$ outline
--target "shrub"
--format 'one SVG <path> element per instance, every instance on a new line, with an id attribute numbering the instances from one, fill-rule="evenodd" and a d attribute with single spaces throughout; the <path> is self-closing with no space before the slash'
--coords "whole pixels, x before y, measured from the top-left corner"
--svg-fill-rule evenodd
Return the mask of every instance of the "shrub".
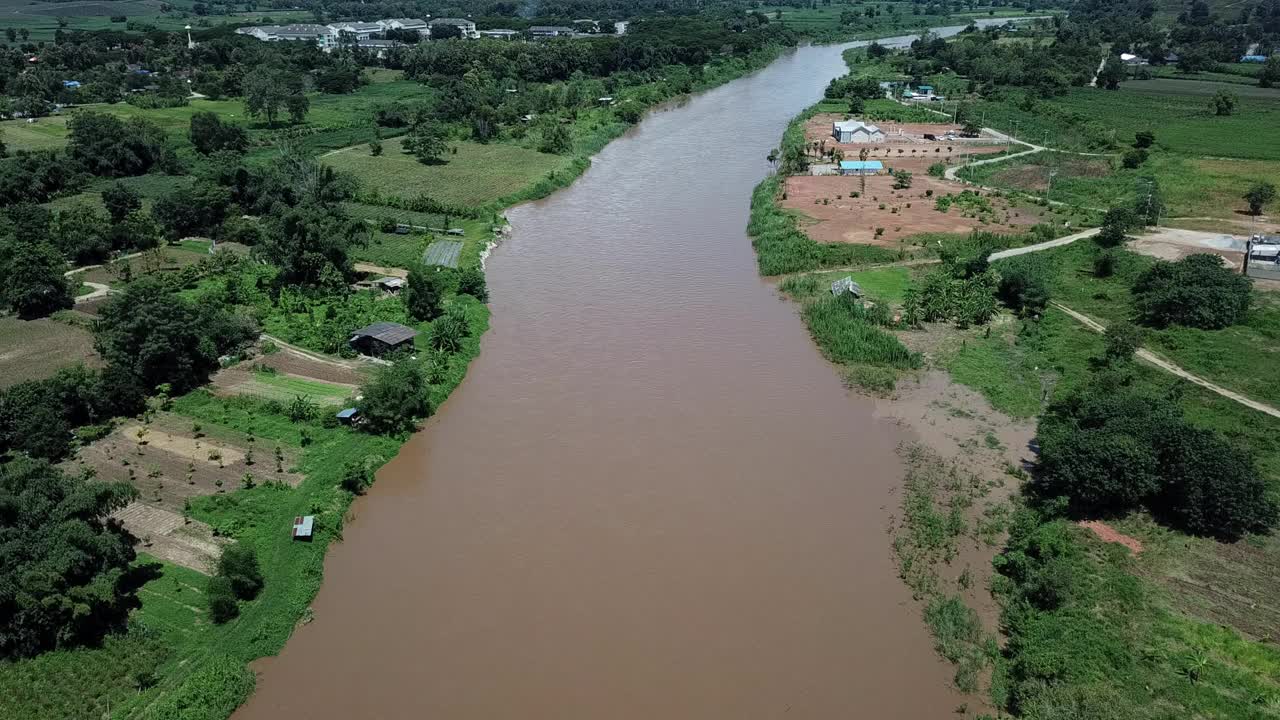
<path id="1" fill-rule="evenodd" d="M 482 269 L 475 267 L 461 269 L 458 274 L 458 293 L 470 295 L 482 302 L 487 302 L 488 298 L 486 279 Z"/>
<path id="2" fill-rule="evenodd" d="M 928 174 L 934 177 L 941 178 L 945 176 L 946 166 L 942 163 L 932 163 L 928 169 Z"/>
<path id="3" fill-rule="evenodd" d="M 460 308 L 452 307 L 445 314 L 434 322 L 431 327 L 428 340 L 431 347 L 436 350 L 451 353 L 456 353 L 461 349 L 462 343 L 470 334 L 470 328 L 464 313 Z"/>
<path id="4" fill-rule="evenodd" d="M 228 578 L 218 575 L 209 578 L 206 587 L 206 600 L 208 604 L 210 619 L 216 624 L 223 624 L 236 617 L 239 613 L 239 608 L 231 582 Z"/>
<path id="5" fill-rule="evenodd" d="M 1144 338 L 1144 334 L 1141 328 L 1127 321 L 1118 321 L 1111 324 L 1104 333 L 1104 340 L 1105 344 L 1104 357 L 1111 363 L 1128 361 L 1141 346 Z"/>
<path id="6" fill-rule="evenodd" d="M 241 542 L 226 548 L 220 557 L 217 568 L 217 575 L 227 579 L 236 598 L 250 600 L 256 597 L 263 587 L 264 581 L 256 554 L 252 548 Z"/>
<path id="7" fill-rule="evenodd" d="M 1132 149 L 1125 152 L 1122 157 L 1122 164 L 1125 169 L 1136 169 L 1146 162 L 1148 155 L 1147 150 L 1137 149 Z"/>
<path id="8" fill-rule="evenodd" d="M 1251 280 L 1224 267 L 1219 256 L 1211 254 L 1195 254 L 1174 262 L 1159 261 L 1138 276 L 1133 286 L 1134 306 L 1141 321 L 1156 328 L 1174 324 L 1203 329 L 1220 329 L 1242 321 L 1250 304 Z"/>
<path id="9" fill-rule="evenodd" d="M 1102 278 L 1111 277 L 1114 273 L 1116 261 L 1116 256 L 1114 252 L 1108 250 L 1099 253 L 1094 259 L 1093 264 L 1093 270 L 1095 277 Z"/>
<path id="10" fill-rule="evenodd" d="M 354 494 L 362 494 L 372 481 L 372 475 L 365 463 L 358 461 L 350 461 L 344 465 L 340 483 L 342 488 Z"/>
<path id="11" fill-rule="evenodd" d="M 371 379 L 360 388 L 362 397 L 357 406 L 364 421 L 363 427 L 371 432 L 392 434 L 414 430 L 417 419 L 428 417 L 431 412 L 427 385 L 417 365 L 410 361 L 402 360 L 391 365 L 379 367 Z"/>

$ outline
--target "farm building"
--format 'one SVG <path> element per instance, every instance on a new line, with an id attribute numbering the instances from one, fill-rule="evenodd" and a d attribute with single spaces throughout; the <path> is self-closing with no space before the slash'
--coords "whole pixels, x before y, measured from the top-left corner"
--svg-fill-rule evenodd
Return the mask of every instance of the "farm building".
<path id="1" fill-rule="evenodd" d="M 397 292 L 405 286 L 406 282 L 404 278 L 387 276 L 376 281 L 376 285 L 381 289 L 388 292 Z"/>
<path id="2" fill-rule="evenodd" d="M 845 121 L 837 121 L 833 123 L 832 135 L 837 141 L 847 143 L 862 143 L 883 142 L 885 138 L 883 131 L 875 125 L 856 120 L 849 120 Z"/>
<path id="3" fill-rule="evenodd" d="M 345 408 L 334 415 L 340 423 L 348 425 L 353 425 L 357 423 L 359 419 L 359 412 L 358 408 L 350 407 L 352 408 Z"/>
<path id="4" fill-rule="evenodd" d="M 411 328 L 394 322 L 377 322 L 353 332 L 348 343 L 359 352 L 376 357 L 388 354 L 400 350 L 411 349 L 413 345 L 413 339 L 419 333 Z"/>
<path id="5" fill-rule="evenodd" d="M 840 161 L 840 174 L 857 176 L 864 175 L 876 175 L 884 171 L 884 167 L 882 161 L 872 160 L 866 161 Z"/>

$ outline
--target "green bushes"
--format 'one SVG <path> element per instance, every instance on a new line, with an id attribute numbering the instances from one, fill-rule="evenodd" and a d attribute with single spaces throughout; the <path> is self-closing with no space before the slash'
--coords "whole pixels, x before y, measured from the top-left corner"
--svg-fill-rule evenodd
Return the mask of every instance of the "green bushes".
<path id="1" fill-rule="evenodd" d="M 401 360 L 388 366 L 379 366 L 371 379 L 361 387 L 362 397 L 357 406 L 365 429 L 373 433 L 392 434 L 411 432 L 416 426 L 418 420 L 429 416 L 432 410 L 427 390 L 427 383 L 417 363 L 409 360 Z"/>
<path id="2" fill-rule="evenodd" d="M 1041 448 L 1039 471 L 1030 490 L 1043 502 L 1062 507 L 1076 516 L 1119 516 L 1145 506 L 1163 521 L 1194 534 L 1236 539 L 1249 532 L 1264 532 L 1278 524 L 1280 512 L 1250 454 L 1209 431 L 1191 426 L 1172 399 L 1147 394 L 1135 387 L 1122 369 L 1098 372 L 1091 383 L 1050 406 L 1039 424 L 1038 435 Z"/>
<path id="3" fill-rule="evenodd" d="M 243 600 L 253 600 L 264 586 L 264 581 L 256 553 L 248 545 L 236 544 L 224 549 L 217 567 L 217 575 L 227 578 L 236 598 Z"/>
<path id="4" fill-rule="evenodd" d="M 967 277 L 957 277 L 949 268 L 930 272 L 904 302 L 903 315 L 911 323 L 951 321 L 960 327 L 983 324 L 996 313 L 996 292 L 1000 275 L 989 269 Z"/>
<path id="5" fill-rule="evenodd" d="M 205 594 L 210 618 L 215 624 L 224 624 L 239 615 L 239 606 L 230 580 L 222 576 L 213 576 L 207 581 Z"/>
<path id="6" fill-rule="evenodd" d="M 1208 330 L 1219 329 L 1241 322 L 1248 310 L 1252 285 L 1250 280 L 1224 267 L 1216 254 L 1195 254 L 1174 262 L 1157 262 L 1137 277 L 1132 289 L 1135 309 L 1142 323 L 1161 328 L 1171 325 L 1180 325 Z"/>
<path id="7" fill-rule="evenodd" d="M 177 689 L 162 695 L 156 703 L 147 707 L 141 716 L 145 720 L 224 720 L 253 692 L 256 677 L 243 662 L 221 655 L 206 662 L 182 682 Z"/>
<path id="8" fill-rule="evenodd" d="M 862 307 L 861 302 L 847 295 L 824 298 L 806 306 L 802 313 L 812 335 L 826 356 L 836 362 L 851 364 L 870 364 L 902 369 L 912 369 L 920 366 L 920 357 L 910 351 L 893 335 L 877 327 L 877 320 L 884 320 L 888 310 L 869 310 Z"/>

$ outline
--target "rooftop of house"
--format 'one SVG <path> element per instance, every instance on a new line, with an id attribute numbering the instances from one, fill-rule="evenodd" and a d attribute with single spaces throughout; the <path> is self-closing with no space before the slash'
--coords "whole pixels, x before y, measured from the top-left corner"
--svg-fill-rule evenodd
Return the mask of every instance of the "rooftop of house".
<path id="1" fill-rule="evenodd" d="M 474 22 L 468 19 L 454 18 L 437 18 L 432 20 L 427 24 L 432 25 L 450 25 L 473 26 Z"/>
<path id="2" fill-rule="evenodd" d="M 428 25 L 427 21 L 417 18 L 391 18 L 380 21 L 380 22 L 389 24 L 394 23 L 415 27 Z"/>
<path id="3" fill-rule="evenodd" d="M 867 132 L 872 133 L 880 132 L 880 129 L 876 125 L 859 120 L 848 120 L 844 121 L 837 121 L 833 123 L 835 129 L 844 132 L 855 132 L 864 128 Z"/>
<path id="4" fill-rule="evenodd" d="M 384 321 L 375 323 L 352 332 L 352 339 L 364 337 L 371 338 L 390 345 L 396 345 L 413 339 L 419 333 L 411 328 L 397 323 Z"/>
<path id="5" fill-rule="evenodd" d="M 383 26 L 375 22 L 370 23 L 358 22 L 343 22 L 341 23 L 334 23 L 329 25 L 330 28 L 342 29 L 357 32 L 382 32 Z"/>
<path id="6" fill-rule="evenodd" d="M 571 33 L 576 32 L 572 29 L 564 26 L 532 26 L 528 29 L 532 32 L 548 32 Z"/>

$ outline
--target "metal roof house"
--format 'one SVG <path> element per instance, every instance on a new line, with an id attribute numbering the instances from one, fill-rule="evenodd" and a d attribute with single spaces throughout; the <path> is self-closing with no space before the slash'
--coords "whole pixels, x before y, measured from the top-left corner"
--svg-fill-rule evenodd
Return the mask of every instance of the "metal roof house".
<path id="1" fill-rule="evenodd" d="M 377 21 L 377 23 L 386 30 L 407 30 L 416 32 L 421 36 L 425 37 L 429 36 L 429 24 L 424 20 L 416 18 L 391 18 Z"/>
<path id="2" fill-rule="evenodd" d="M 885 138 L 883 131 L 875 125 L 857 120 L 833 121 L 832 135 L 838 142 L 851 143 L 860 143 L 883 142 Z"/>
<path id="3" fill-rule="evenodd" d="M 840 174 L 857 176 L 862 175 L 876 175 L 884 171 L 883 162 L 876 160 L 869 160 L 867 161 L 840 161 Z"/>
<path id="4" fill-rule="evenodd" d="M 369 23 L 355 22 L 344 22 L 327 25 L 338 34 L 340 39 L 346 40 L 363 41 L 382 35 L 385 29 L 381 24 L 374 22 Z"/>
<path id="5" fill-rule="evenodd" d="M 345 408 L 334 415 L 338 420 L 341 423 L 349 425 L 355 424 L 359 419 L 359 412 L 358 408 L 353 407 L 349 408 Z"/>
<path id="6" fill-rule="evenodd" d="M 252 36 L 260 40 L 269 42 L 290 41 L 303 41 L 312 42 L 322 49 L 329 49 L 337 45 L 338 33 L 330 27 L 316 24 L 297 24 L 293 25 L 275 25 L 238 28 L 235 32 Z"/>
<path id="7" fill-rule="evenodd" d="M 348 343 L 359 352 L 376 357 L 400 350 L 413 348 L 413 338 L 419 333 L 411 328 L 394 322 L 377 322 L 353 332 Z"/>
<path id="8" fill-rule="evenodd" d="M 478 35 L 485 38 L 507 40 L 514 39 L 520 35 L 519 31 L 511 29 L 491 29 L 487 30 L 482 30 L 478 31 Z"/>
<path id="9" fill-rule="evenodd" d="M 389 292 L 396 292 L 402 289 L 406 282 L 404 278 L 388 276 L 389 277 L 383 277 L 376 281 L 376 285 L 382 289 Z"/>
<path id="10" fill-rule="evenodd" d="M 831 286 L 831 293 L 836 296 L 848 294 L 855 298 L 859 298 L 863 296 L 863 291 L 859 284 L 853 280 L 851 276 L 847 276 L 833 282 Z"/>
<path id="11" fill-rule="evenodd" d="M 292 538 L 296 540 L 305 540 L 310 541 L 313 535 L 314 523 L 314 516 L 309 515 L 305 516 L 295 516 L 292 528 Z"/>

